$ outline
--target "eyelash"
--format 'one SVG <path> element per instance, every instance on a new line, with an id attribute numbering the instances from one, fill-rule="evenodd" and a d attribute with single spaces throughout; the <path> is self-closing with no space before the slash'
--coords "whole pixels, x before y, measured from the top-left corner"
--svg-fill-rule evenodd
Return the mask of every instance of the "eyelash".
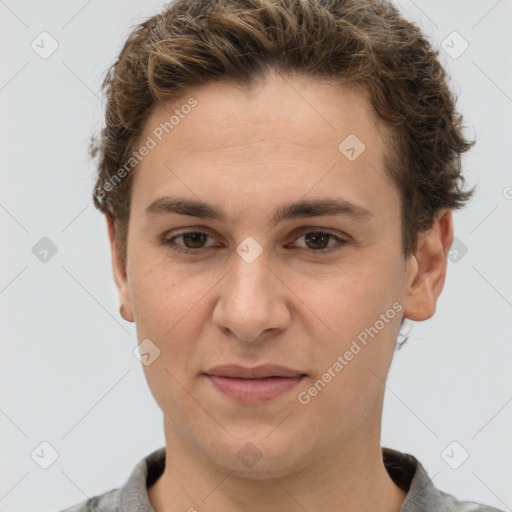
<path id="1" fill-rule="evenodd" d="M 186 231 L 168 238 L 163 238 L 162 244 L 174 251 L 186 254 L 198 253 L 204 250 L 211 249 L 212 247 L 193 249 L 185 248 L 176 244 L 173 240 L 188 234 L 204 234 L 212 238 L 213 238 L 209 233 L 198 231 Z M 336 240 L 340 246 L 339 249 L 350 241 L 339 236 L 328 230 L 320 229 L 305 228 L 300 231 L 294 241 L 306 234 L 310 234 L 310 233 L 327 235 Z M 305 247 L 298 247 L 301 249 L 317 254 L 322 254 L 331 252 L 336 245 L 330 247 L 316 250 Z"/>

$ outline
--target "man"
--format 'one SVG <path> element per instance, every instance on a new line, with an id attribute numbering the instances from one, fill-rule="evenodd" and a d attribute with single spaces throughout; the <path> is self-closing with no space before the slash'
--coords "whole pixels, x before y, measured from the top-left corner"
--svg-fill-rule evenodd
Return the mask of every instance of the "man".
<path id="1" fill-rule="evenodd" d="M 460 155 L 472 145 L 462 137 L 460 115 L 456 112 L 442 67 L 418 28 L 405 20 L 391 4 L 371 1 L 266 0 L 177 0 L 132 32 L 104 84 L 108 100 L 105 129 L 91 151 L 99 157 L 94 203 L 106 215 L 114 275 L 124 319 L 135 322 L 147 382 L 163 414 L 166 446 L 141 460 L 124 486 L 83 502 L 68 510 L 136 511 L 379 511 L 498 510 L 457 499 L 437 489 L 416 457 L 379 446 L 385 382 L 403 320 L 422 321 L 432 317 L 446 277 L 447 255 L 453 239 L 452 209 L 461 207 L 471 194 L 460 189 Z"/>

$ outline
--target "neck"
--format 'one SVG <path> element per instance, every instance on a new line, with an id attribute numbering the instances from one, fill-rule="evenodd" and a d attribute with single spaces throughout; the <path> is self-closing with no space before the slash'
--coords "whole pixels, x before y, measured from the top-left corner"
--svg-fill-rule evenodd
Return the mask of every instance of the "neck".
<path id="1" fill-rule="evenodd" d="M 175 431 L 166 430 L 166 466 L 163 474 L 149 490 L 149 498 L 155 512 L 167 512 L 203 510 L 214 512 L 238 512 L 242 510 L 250 512 L 279 511 L 316 512 L 334 510 L 341 512 L 357 510 L 363 512 L 398 512 L 407 494 L 392 481 L 383 464 L 380 443 L 380 430 L 374 436 L 364 433 L 364 439 L 346 441 L 336 449 L 330 448 L 328 453 L 317 454 L 314 461 L 299 470 L 277 477 L 268 472 L 268 477 L 259 479 L 237 476 L 215 465 L 177 435 Z"/>

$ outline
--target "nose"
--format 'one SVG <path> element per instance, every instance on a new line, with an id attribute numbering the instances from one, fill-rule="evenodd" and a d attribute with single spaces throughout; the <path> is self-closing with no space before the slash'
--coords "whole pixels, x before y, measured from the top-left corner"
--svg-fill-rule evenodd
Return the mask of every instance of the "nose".
<path id="1" fill-rule="evenodd" d="M 269 264 L 268 259 L 263 252 L 256 260 L 249 263 L 242 258 L 238 254 L 234 254 L 231 269 L 219 285 L 219 295 L 213 311 L 213 323 L 226 334 L 232 333 L 242 341 L 251 342 L 262 339 L 267 335 L 276 335 L 286 329 L 290 319 L 290 314 L 287 304 L 291 292 L 284 283 L 284 279 Z"/>

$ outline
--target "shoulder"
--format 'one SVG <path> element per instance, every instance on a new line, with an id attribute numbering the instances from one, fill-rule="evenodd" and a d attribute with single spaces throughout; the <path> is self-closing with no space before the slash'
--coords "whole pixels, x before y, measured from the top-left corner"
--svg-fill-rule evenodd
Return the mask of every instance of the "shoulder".
<path id="1" fill-rule="evenodd" d="M 119 489 L 114 489 L 96 496 L 88 498 L 68 508 L 64 509 L 58 512 L 115 512 L 119 510 L 118 506 L 119 496 Z"/>
<path id="2" fill-rule="evenodd" d="M 453 496 L 445 492 L 438 490 L 440 496 L 439 500 L 444 510 L 456 512 L 504 512 L 504 510 L 495 508 L 493 507 L 476 502 L 468 501 L 462 501 L 458 500 Z"/>
<path id="3" fill-rule="evenodd" d="M 165 467 L 165 447 L 161 447 L 140 460 L 133 469 L 129 477 L 124 484 L 119 487 L 93 497 L 90 497 L 75 505 L 60 511 L 59 512 L 148 512 L 152 512 L 148 494 L 148 489 L 161 475 Z"/>
<path id="4" fill-rule="evenodd" d="M 416 457 L 410 454 L 383 447 L 382 452 L 385 467 L 394 482 L 407 493 L 406 498 L 398 512 L 505 512 L 503 510 L 472 501 L 458 500 L 452 495 L 437 488 L 423 466 Z"/>

